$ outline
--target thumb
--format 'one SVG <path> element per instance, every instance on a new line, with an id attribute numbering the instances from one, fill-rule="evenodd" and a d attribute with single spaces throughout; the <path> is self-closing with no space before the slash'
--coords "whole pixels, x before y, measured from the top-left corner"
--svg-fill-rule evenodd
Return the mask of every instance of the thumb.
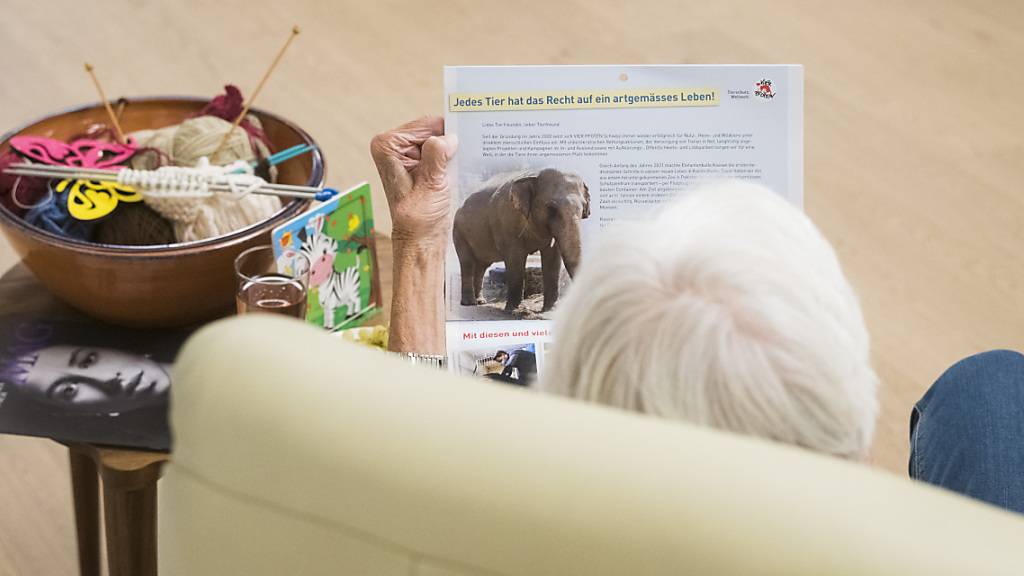
<path id="1" fill-rule="evenodd" d="M 420 161 L 417 171 L 416 179 L 422 181 L 426 184 L 436 186 L 442 186 L 445 180 L 448 163 L 454 155 L 458 146 L 458 138 L 452 134 L 431 137 L 424 142 Z"/>

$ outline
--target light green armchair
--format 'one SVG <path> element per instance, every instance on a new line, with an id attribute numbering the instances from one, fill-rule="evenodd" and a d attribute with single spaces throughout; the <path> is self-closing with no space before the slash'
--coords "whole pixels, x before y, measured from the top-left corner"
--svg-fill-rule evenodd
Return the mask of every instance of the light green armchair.
<path id="1" fill-rule="evenodd" d="M 513 575 L 884 575 L 1021 574 L 1024 570 L 1024 521 L 1016 516 L 871 468 L 763 441 L 655 419 L 416 367 L 283 318 L 251 316 L 220 322 L 201 331 L 188 344 L 175 368 L 172 408 L 174 455 L 160 488 L 159 561 L 163 575 L 323 575 L 352 574 L 418 576 Z"/>

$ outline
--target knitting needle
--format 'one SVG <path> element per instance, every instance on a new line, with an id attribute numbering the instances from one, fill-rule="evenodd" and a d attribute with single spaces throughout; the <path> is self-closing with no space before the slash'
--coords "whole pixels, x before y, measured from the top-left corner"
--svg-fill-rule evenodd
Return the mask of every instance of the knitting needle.
<path id="1" fill-rule="evenodd" d="M 100 178 L 116 178 L 117 172 L 94 171 L 64 167 L 52 166 L 45 168 L 34 165 L 22 165 L 13 165 L 4 170 L 4 173 L 27 176 L 50 177 L 69 177 L 97 179 Z"/>
<path id="2" fill-rule="evenodd" d="M 90 176 L 96 178 L 103 178 L 112 176 L 116 176 L 117 172 L 98 169 L 90 171 L 86 168 L 50 165 L 29 164 L 25 164 L 11 165 L 12 169 L 45 170 L 70 174 L 78 174 L 82 175 L 91 172 Z M 299 144 L 272 155 L 265 160 L 271 167 L 295 157 L 313 150 L 314 147 L 307 144 Z M 254 167 L 258 165 L 259 161 L 253 161 L 249 164 Z M 233 173 L 241 173 L 243 172 L 237 171 Z"/>
<path id="3" fill-rule="evenodd" d="M 262 89 L 268 79 L 295 38 L 300 32 L 299 26 L 295 25 L 292 29 L 291 33 L 260 80 L 256 88 L 244 106 L 242 111 L 234 121 L 231 127 L 225 134 L 218 146 L 208 157 L 213 158 L 226 144 L 231 135 L 248 113 L 251 106 Z"/>
<path id="4" fill-rule="evenodd" d="M 86 169 L 64 166 L 25 164 L 17 164 L 6 168 L 4 172 L 12 175 L 54 178 L 69 178 L 105 181 L 115 181 L 118 173 L 115 171 L 99 169 Z M 329 188 L 320 188 L 305 186 L 265 183 L 253 192 L 288 197 L 311 198 L 322 200 L 332 197 L 336 192 Z M 215 183 L 210 184 L 210 189 L 221 191 L 233 191 L 228 184 Z"/>
<path id="5" fill-rule="evenodd" d="M 45 165 L 31 164 L 16 164 L 10 166 L 3 171 L 6 173 L 37 176 L 59 177 L 64 176 L 94 178 L 116 178 L 118 172 L 98 169 L 89 169 L 66 166 Z"/>
<path id="6" fill-rule="evenodd" d="M 27 163 L 11 165 L 3 171 L 6 173 L 27 176 L 52 177 L 63 177 L 85 179 L 93 179 L 105 181 L 113 181 L 117 179 L 119 171 L 102 169 L 52 165 L 43 165 Z M 310 192 L 321 190 L 315 187 L 270 183 L 263 183 L 261 187 L 278 190 Z"/>
<path id="7" fill-rule="evenodd" d="M 313 150 L 313 146 L 305 144 L 300 144 L 274 154 L 270 156 L 263 161 L 269 166 L 275 166 L 288 160 Z M 258 167 L 261 161 L 254 160 L 249 163 L 252 168 Z M 241 169 L 237 169 L 232 173 L 240 173 Z"/>
<path id="8" fill-rule="evenodd" d="M 335 190 L 330 188 L 321 189 L 313 187 L 270 184 L 264 184 L 250 192 L 251 193 L 284 197 L 312 199 L 319 201 L 326 201 L 339 193 Z M 11 168 L 4 171 L 5 173 L 20 176 L 27 176 L 68 179 L 78 179 L 94 181 L 110 182 L 111 174 L 107 173 L 84 172 L 80 173 L 50 172 L 44 170 L 20 169 Z M 233 192 L 237 190 L 226 184 L 214 183 L 209 185 L 209 189 L 216 192 Z"/>
<path id="9" fill-rule="evenodd" d="M 269 165 L 273 166 L 313 150 L 313 146 L 303 144 L 297 145 L 270 156 L 267 160 Z M 250 163 L 254 166 L 258 164 L 257 160 Z"/>
<path id="10" fill-rule="evenodd" d="M 118 143 L 122 144 L 126 143 L 126 139 L 119 122 L 101 85 L 97 77 L 94 72 L 94 67 L 89 63 L 84 64 L 85 69 L 91 78 L 97 90 L 109 117 L 116 132 L 116 138 Z"/>

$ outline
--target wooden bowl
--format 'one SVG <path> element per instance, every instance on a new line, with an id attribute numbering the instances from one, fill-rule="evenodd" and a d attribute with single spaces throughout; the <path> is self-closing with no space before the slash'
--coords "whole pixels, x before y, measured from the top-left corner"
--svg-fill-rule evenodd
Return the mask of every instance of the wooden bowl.
<path id="1" fill-rule="evenodd" d="M 271 218 L 224 236 L 199 241 L 153 246 L 122 246 L 91 243 L 67 238 L 35 228 L 0 205 L 0 228 L 26 266 L 57 297 L 89 315 L 108 322 L 129 326 L 176 326 L 197 323 L 230 313 L 234 305 L 235 282 L 233 272 L 233 259 L 243 250 L 256 245 L 270 243 L 270 230 L 305 210 L 308 200 L 289 202 Z M 125 107 L 120 121 L 125 132 L 162 127 L 182 122 L 197 113 L 209 100 L 185 97 L 157 97 L 130 100 Z M 9 139 L 19 135 L 36 135 L 64 140 L 85 132 L 90 125 L 108 122 L 102 104 L 93 104 L 48 116 L 7 133 L 0 141 L 0 155 L 9 149 Z M 323 186 L 325 167 L 318 147 L 311 152 L 279 165 L 279 183 Z M 254 109 L 276 151 L 301 143 L 316 144 L 304 130 L 275 115 Z"/>

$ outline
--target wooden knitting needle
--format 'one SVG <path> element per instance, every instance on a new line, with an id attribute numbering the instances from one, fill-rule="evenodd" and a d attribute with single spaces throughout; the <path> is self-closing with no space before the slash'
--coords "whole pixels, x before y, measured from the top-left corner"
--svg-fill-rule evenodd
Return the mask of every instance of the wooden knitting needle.
<path id="1" fill-rule="evenodd" d="M 94 67 L 89 63 L 84 64 L 85 69 L 91 78 L 97 90 L 109 117 L 116 132 L 116 138 L 118 143 L 124 144 L 126 139 L 118 120 L 103 89 L 94 72 Z"/>
<path id="2" fill-rule="evenodd" d="M 300 27 L 296 25 L 292 28 L 291 33 L 285 43 L 279 51 L 259 82 L 256 88 L 244 106 L 242 111 L 234 121 L 231 127 L 225 134 L 218 146 L 208 157 L 213 158 L 226 144 L 230 136 L 247 114 L 250 108 L 266 82 L 295 38 L 300 32 Z"/>

